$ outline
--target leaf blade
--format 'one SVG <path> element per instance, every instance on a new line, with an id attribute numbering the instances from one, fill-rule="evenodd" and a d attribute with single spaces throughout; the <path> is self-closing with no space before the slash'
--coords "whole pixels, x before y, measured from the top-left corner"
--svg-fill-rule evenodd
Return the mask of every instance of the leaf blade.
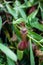
<path id="1" fill-rule="evenodd" d="M 6 55 L 14 61 L 16 62 L 17 60 L 17 56 L 7 47 L 0 43 L 0 47 L 1 51 L 5 53 Z"/>
<path id="2" fill-rule="evenodd" d="M 32 48 L 31 39 L 30 40 L 30 59 L 31 65 L 35 65 L 34 57 Z"/>

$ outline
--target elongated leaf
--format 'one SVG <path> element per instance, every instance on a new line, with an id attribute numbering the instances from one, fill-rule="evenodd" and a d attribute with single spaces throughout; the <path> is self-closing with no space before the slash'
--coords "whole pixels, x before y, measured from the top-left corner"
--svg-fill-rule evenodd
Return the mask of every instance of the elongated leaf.
<path id="1" fill-rule="evenodd" d="M 2 20 L 0 16 L 0 31 L 2 27 Z"/>
<path id="2" fill-rule="evenodd" d="M 17 37 L 20 37 L 20 32 L 16 26 L 14 24 L 14 29 L 15 33 L 19 36 Z"/>
<path id="3" fill-rule="evenodd" d="M 31 19 L 35 18 L 36 14 L 37 16 L 38 10 L 35 10 L 35 11 L 31 13 L 28 17 L 29 21 L 31 21 Z"/>
<path id="4" fill-rule="evenodd" d="M 17 0 L 15 0 L 14 5 L 13 3 L 14 7 L 18 7 L 22 4 Z"/>
<path id="5" fill-rule="evenodd" d="M 2 43 L 1 37 L 0 39 L 0 43 Z"/>
<path id="6" fill-rule="evenodd" d="M 34 57 L 32 47 L 31 38 L 30 41 L 30 61 L 31 65 L 35 65 Z"/>
<path id="7" fill-rule="evenodd" d="M 28 0 L 32 3 L 34 3 L 34 0 Z"/>
<path id="8" fill-rule="evenodd" d="M 31 7 L 32 5 L 30 1 L 27 1 L 27 5 L 26 3 L 27 7 Z"/>
<path id="9" fill-rule="evenodd" d="M 19 8 L 19 12 L 22 17 L 23 17 L 26 22 L 28 22 L 27 19 L 26 15 L 23 9 Z"/>
<path id="10" fill-rule="evenodd" d="M 7 8 L 9 13 L 16 19 L 17 19 L 16 12 L 10 5 L 6 5 Z"/>
<path id="11" fill-rule="evenodd" d="M 25 3 L 20 6 L 20 8 L 27 8 L 32 6 L 30 2 L 27 2 L 26 6 Z"/>
<path id="12" fill-rule="evenodd" d="M 16 53 L 14 53 L 7 47 L 0 43 L 0 47 L 1 51 L 5 53 L 8 57 L 14 61 L 17 61 L 17 56 L 14 54 Z"/>
<path id="13" fill-rule="evenodd" d="M 17 19 L 16 13 L 14 9 L 4 0 L 4 2 L 9 13 L 16 19 Z"/>
<path id="14" fill-rule="evenodd" d="M 43 21 L 43 3 L 41 2 L 40 1 L 40 5 L 41 15 Z"/>
<path id="15" fill-rule="evenodd" d="M 41 39 L 40 42 L 43 43 L 43 39 Z"/>
<path id="16" fill-rule="evenodd" d="M 17 19 L 15 22 L 13 19 L 13 24 L 18 24 L 22 22 L 22 21 L 26 21 L 22 18 Z"/>
<path id="17" fill-rule="evenodd" d="M 7 56 L 7 61 L 8 65 L 15 65 L 14 61 L 12 60 L 8 57 Z"/>
<path id="18" fill-rule="evenodd" d="M 20 61 L 23 57 L 23 51 L 17 50 L 17 56 Z"/>
<path id="19" fill-rule="evenodd" d="M 30 24 L 31 26 L 40 30 L 41 31 L 43 31 L 43 25 L 39 23 L 37 18 L 32 19 L 32 22 Z"/>
<path id="20" fill-rule="evenodd" d="M 13 9 L 15 10 L 17 18 L 18 18 L 19 12 L 18 10 L 20 6 L 20 2 L 17 0 L 16 0 L 13 5 L 15 7 Z"/>
<path id="21" fill-rule="evenodd" d="M 43 39 L 43 37 L 38 34 L 34 32 L 29 30 L 28 33 L 28 34 L 34 38 L 39 41 L 42 39 Z"/>
<path id="22" fill-rule="evenodd" d="M 43 11 L 41 11 L 41 16 L 43 21 Z"/>

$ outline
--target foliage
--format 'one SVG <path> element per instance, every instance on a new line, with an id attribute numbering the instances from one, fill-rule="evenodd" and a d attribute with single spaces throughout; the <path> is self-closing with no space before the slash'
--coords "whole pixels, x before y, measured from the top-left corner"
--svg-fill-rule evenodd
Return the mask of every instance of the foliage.
<path id="1" fill-rule="evenodd" d="M 23 65 L 21 64 L 26 65 L 36 65 L 36 63 L 38 63 L 37 65 L 40 64 L 41 65 L 41 63 L 40 61 L 39 63 L 36 61 L 35 57 L 41 58 L 38 56 L 37 55 L 37 54 L 33 51 L 36 51 L 32 48 L 35 48 L 33 47 L 34 45 L 38 47 L 38 49 L 35 50 L 40 50 L 41 50 L 42 56 L 43 54 L 43 0 L 22 0 L 24 1 L 20 0 L 9 0 L 11 1 L 7 0 L 9 1 L 5 0 L 0 0 L 0 37 L 1 35 L 0 40 L 0 65 L 21 65 L 19 64 Z M 21 46 L 20 47 L 21 49 L 21 51 L 18 47 L 20 43 Z M 24 39 L 26 41 L 26 45 L 24 41 Z M 21 40 L 22 42 L 23 45 L 22 45 L 21 44 Z M 37 59 L 39 62 L 40 60 L 39 58 L 39 60 Z M 26 49 L 24 48 L 27 47 Z M 27 41 L 28 39 L 28 43 Z M 21 45 L 22 46 L 23 46 L 22 48 Z M 33 54 L 35 53 L 35 55 Z M 42 64 L 43 65 L 43 62 Z"/>

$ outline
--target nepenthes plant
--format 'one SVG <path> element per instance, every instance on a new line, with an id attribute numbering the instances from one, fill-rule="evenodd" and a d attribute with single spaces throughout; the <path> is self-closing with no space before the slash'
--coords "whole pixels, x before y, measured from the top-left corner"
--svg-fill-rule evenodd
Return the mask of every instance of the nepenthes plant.
<path id="1" fill-rule="evenodd" d="M 43 65 L 43 0 L 0 0 L 0 65 Z"/>

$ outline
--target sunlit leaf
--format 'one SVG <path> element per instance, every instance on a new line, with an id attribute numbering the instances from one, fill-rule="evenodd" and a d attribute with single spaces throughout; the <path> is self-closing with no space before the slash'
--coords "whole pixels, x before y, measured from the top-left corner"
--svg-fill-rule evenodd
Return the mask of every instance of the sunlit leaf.
<path id="1" fill-rule="evenodd" d="M 23 17 L 26 22 L 28 22 L 27 19 L 26 14 L 23 9 L 20 9 L 19 7 L 19 12 L 22 17 Z"/>
<path id="2" fill-rule="evenodd" d="M 15 65 L 14 61 L 8 57 L 7 58 L 7 64 L 10 65 Z"/>
<path id="3" fill-rule="evenodd" d="M 31 19 L 32 21 L 30 23 L 31 26 L 40 30 L 41 31 L 43 31 L 43 25 L 39 23 L 37 18 Z"/>
<path id="4" fill-rule="evenodd" d="M 29 30 L 28 33 L 28 34 L 34 38 L 35 39 L 39 41 L 41 40 L 39 39 L 43 39 L 43 37 L 38 34 L 34 32 Z"/>
<path id="5" fill-rule="evenodd" d="M 41 15 L 43 21 L 43 3 L 41 2 L 40 1 L 40 5 Z"/>
<path id="6" fill-rule="evenodd" d="M 20 32 L 16 26 L 14 25 L 13 24 L 14 30 L 15 34 L 16 33 L 18 40 L 21 40 L 21 37 Z"/>
<path id="7" fill-rule="evenodd" d="M 17 50 L 17 56 L 20 61 L 23 57 L 23 51 Z"/>
<path id="8" fill-rule="evenodd" d="M 14 9 L 4 0 L 5 5 L 9 13 L 16 19 L 17 19 L 16 13 Z"/>
<path id="9" fill-rule="evenodd" d="M 31 38 L 30 40 L 30 61 L 31 65 L 35 65 L 35 62 L 33 52 L 32 47 Z"/>
<path id="10" fill-rule="evenodd" d="M 13 20 L 13 24 L 19 24 L 25 20 L 23 18 L 19 18 L 15 21 L 16 20 Z"/>
<path id="11" fill-rule="evenodd" d="M 15 53 L 12 52 L 9 48 L 4 45 L 0 43 L 0 50 L 5 53 L 8 57 L 14 61 L 17 61 L 17 55 L 16 57 Z"/>
<path id="12" fill-rule="evenodd" d="M 43 39 L 41 39 L 40 42 L 43 43 Z"/>
<path id="13" fill-rule="evenodd" d="M 32 3 L 34 3 L 34 0 L 28 0 Z"/>
<path id="14" fill-rule="evenodd" d="M 31 21 L 31 19 L 35 18 L 36 14 L 37 16 L 38 10 L 35 10 L 35 11 L 31 13 L 28 17 L 29 21 Z"/>

